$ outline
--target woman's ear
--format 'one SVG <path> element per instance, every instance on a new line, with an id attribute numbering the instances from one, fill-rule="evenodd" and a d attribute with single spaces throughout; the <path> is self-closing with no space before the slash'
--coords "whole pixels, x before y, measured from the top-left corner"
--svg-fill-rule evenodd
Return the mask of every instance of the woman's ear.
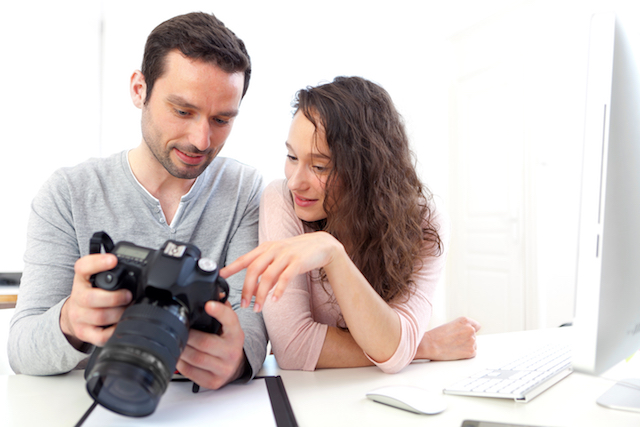
<path id="1" fill-rule="evenodd" d="M 140 70 L 136 70 L 132 75 L 130 81 L 130 94 L 133 102 L 135 106 L 141 109 L 143 108 L 146 98 L 146 84 L 144 76 Z"/>

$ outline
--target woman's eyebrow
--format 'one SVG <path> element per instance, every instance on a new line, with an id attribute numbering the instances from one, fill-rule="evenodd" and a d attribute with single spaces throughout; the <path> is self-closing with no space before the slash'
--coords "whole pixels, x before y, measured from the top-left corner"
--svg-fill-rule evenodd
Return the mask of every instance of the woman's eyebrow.
<path id="1" fill-rule="evenodd" d="M 331 161 L 331 157 L 325 154 L 317 152 L 312 152 L 310 155 L 311 158 L 316 159 L 314 158 Z M 286 141 L 285 140 L 285 144 L 286 148 L 292 152 L 296 152 L 295 151 L 291 145 Z"/>

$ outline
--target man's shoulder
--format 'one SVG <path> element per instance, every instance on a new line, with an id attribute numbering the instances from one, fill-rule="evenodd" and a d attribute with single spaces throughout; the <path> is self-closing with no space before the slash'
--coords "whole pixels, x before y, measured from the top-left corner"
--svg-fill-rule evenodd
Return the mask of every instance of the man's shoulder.
<path id="1" fill-rule="evenodd" d="M 254 167 L 241 162 L 235 159 L 226 157 L 216 157 L 208 168 L 208 171 L 213 175 L 219 175 L 227 177 L 236 177 L 241 176 L 251 178 L 261 177 L 260 172 Z"/>
<path id="2" fill-rule="evenodd" d="M 254 167 L 243 163 L 235 159 L 223 157 L 216 157 L 204 174 L 204 181 L 208 182 L 208 186 L 215 187 L 219 192 L 223 187 L 227 191 L 245 191 L 249 189 L 257 190 L 261 192 L 263 185 L 263 179 L 261 173 Z"/>
<path id="3" fill-rule="evenodd" d="M 62 178 L 66 181 L 78 181 L 87 183 L 87 180 L 91 181 L 91 177 L 106 176 L 110 176 L 117 168 L 121 167 L 123 153 L 119 152 L 106 157 L 100 158 L 93 157 L 73 166 L 64 167 L 60 168 L 54 172 L 52 179 Z"/>

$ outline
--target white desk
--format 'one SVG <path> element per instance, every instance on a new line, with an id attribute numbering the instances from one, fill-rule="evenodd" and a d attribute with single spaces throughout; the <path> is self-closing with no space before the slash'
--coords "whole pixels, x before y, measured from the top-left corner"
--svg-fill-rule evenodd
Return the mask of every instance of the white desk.
<path id="1" fill-rule="evenodd" d="M 459 427 L 464 419 L 476 419 L 536 425 L 544 427 L 568 426 L 640 426 L 640 414 L 606 409 L 596 404 L 596 399 L 612 385 L 610 381 L 577 373 L 572 374 L 527 404 L 506 400 L 444 395 L 449 409 L 435 416 L 418 415 L 382 405 L 366 399 L 365 393 L 369 390 L 386 385 L 408 384 L 438 391 L 463 376 L 480 370 L 496 358 L 509 359 L 527 349 L 552 340 L 566 340 L 571 332 L 570 328 L 488 335 L 479 335 L 478 340 L 478 356 L 472 360 L 413 364 L 398 374 L 388 375 L 374 368 L 320 370 L 315 372 L 280 371 L 272 355 L 266 360 L 261 375 L 281 375 L 299 426 L 438 426 Z M 0 375 L 0 417 L 3 426 L 59 425 L 64 426 L 74 425 L 91 403 L 86 391 L 82 371 L 56 377 L 34 377 L 19 375 Z M 627 364 L 618 366 L 607 373 L 607 377 L 620 378 L 627 376 L 640 377 L 640 355 Z"/>

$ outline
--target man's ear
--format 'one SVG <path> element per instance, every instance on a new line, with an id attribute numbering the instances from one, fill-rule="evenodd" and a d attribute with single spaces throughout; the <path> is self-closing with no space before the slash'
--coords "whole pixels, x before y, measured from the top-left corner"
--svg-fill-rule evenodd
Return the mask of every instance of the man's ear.
<path id="1" fill-rule="evenodd" d="M 146 97 L 146 90 L 147 88 L 144 76 L 140 70 L 136 70 L 132 75 L 130 81 L 130 94 L 133 102 L 135 106 L 141 109 L 143 108 Z"/>

